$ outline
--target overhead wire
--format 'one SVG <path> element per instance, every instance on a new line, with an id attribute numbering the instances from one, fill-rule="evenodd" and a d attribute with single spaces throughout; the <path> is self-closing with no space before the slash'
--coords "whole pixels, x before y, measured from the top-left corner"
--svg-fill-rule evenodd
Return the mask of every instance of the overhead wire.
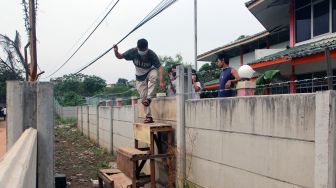
<path id="1" fill-rule="evenodd" d="M 81 44 L 73 53 L 58 69 L 48 76 L 44 78 L 48 78 L 52 76 L 56 73 L 71 60 L 74 55 L 77 54 L 77 53 L 81 48 L 93 34 L 101 24 L 107 17 L 118 3 L 121 0 L 117 0 L 117 1 L 110 9 L 98 24 L 91 32 Z M 111 1 L 113 2 L 115 0 Z"/>
<path id="2" fill-rule="evenodd" d="M 117 45 L 121 43 L 124 40 L 131 34 L 142 26 L 149 21 L 155 17 L 170 6 L 178 0 L 164 0 L 160 2 L 148 15 L 136 26 L 118 42 L 103 53 L 97 57 L 88 64 L 79 70 L 75 73 L 73 74 L 77 74 L 84 70 L 90 66 L 104 56 L 110 51 Z"/>
<path id="3" fill-rule="evenodd" d="M 93 27 L 99 20 L 102 16 L 109 8 L 115 0 L 112 0 L 106 7 L 105 9 L 96 19 L 91 25 L 91 26 L 87 28 L 87 29 L 82 35 L 73 45 L 66 53 L 67 54 L 69 54 L 74 48 L 84 37 Z"/>

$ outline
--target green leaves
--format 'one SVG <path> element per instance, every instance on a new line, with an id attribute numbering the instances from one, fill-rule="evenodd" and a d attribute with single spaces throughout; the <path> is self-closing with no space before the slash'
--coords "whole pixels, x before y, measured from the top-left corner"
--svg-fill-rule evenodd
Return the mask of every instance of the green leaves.
<path id="1" fill-rule="evenodd" d="M 73 106 L 80 105 L 85 103 L 85 101 L 84 97 L 87 96 L 92 96 L 97 93 L 103 91 L 106 86 L 106 81 L 103 79 L 99 77 L 93 75 L 75 74 L 71 74 L 69 75 L 65 75 L 62 77 L 54 79 L 56 80 L 51 80 L 55 85 L 55 95 L 61 105 L 68 106 Z"/>

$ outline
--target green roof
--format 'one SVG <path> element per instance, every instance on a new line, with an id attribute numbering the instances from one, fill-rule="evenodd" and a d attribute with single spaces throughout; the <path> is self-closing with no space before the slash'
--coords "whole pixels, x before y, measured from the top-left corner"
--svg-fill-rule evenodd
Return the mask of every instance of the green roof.
<path id="1" fill-rule="evenodd" d="M 335 36 L 323 39 L 313 42 L 296 46 L 274 54 L 264 57 L 248 64 L 256 64 L 261 62 L 274 60 L 280 58 L 286 57 L 293 58 L 298 58 L 312 55 L 320 53 L 325 51 L 324 50 L 328 47 L 331 51 L 332 50 L 336 49 L 336 36 Z"/>
<path id="2" fill-rule="evenodd" d="M 217 79 L 204 83 L 204 86 L 210 86 L 208 85 L 218 84 L 219 83 L 219 79 Z"/>

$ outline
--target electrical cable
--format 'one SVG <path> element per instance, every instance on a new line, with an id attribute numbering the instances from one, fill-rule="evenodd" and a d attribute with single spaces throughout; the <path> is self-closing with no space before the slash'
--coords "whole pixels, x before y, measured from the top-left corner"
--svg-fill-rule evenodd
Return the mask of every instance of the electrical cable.
<path id="1" fill-rule="evenodd" d="M 121 43 L 124 40 L 131 34 L 146 23 L 155 17 L 170 6 L 178 0 L 164 0 L 157 6 L 133 29 L 127 34 L 117 43 L 100 55 L 88 64 L 79 70 L 75 73 L 73 74 L 77 74 L 84 70 L 90 66 L 104 56 L 110 51 L 117 45 Z"/>
<path id="2" fill-rule="evenodd" d="M 56 73 L 72 59 L 72 58 L 80 49 L 87 41 L 97 29 L 110 13 L 118 3 L 121 0 L 117 0 L 117 1 L 111 8 L 103 18 L 93 30 L 86 38 L 82 43 L 68 59 L 55 71 L 53 73 L 46 77 L 44 78 L 48 78 L 52 76 Z"/>

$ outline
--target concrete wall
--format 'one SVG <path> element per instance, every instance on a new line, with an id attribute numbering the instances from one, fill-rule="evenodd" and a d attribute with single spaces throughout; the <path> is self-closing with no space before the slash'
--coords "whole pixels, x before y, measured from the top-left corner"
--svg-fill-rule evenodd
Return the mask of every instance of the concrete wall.
<path id="1" fill-rule="evenodd" d="M 37 162 L 37 129 L 30 128 L 24 131 L 24 132 L 16 142 L 0 161 L 0 188 L 11 188 L 13 187 L 18 188 L 36 188 L 37 182 L 36 184 Z"/>
<path id="2" fill-rule="evenodd" d="M 112 141 L 112 108 L 110 107 L 99 107 L 99 124 L 99 144 L 102 148 L 106 149 L 109 153 L 111 153 L 113 148 Z"/>
<path id="3" fill-rule="evenodd" d="M 135 106 L 124 106 L 120 107 L 114 107 L 112 108 L 113 120 L 112 125 L 113 123 L 113 150 L 114 150 L 119 147 L 124 146 L 129 146 L 133 147 L 134 145 L 134 138 L 133 125 L 135 121 L 136 123 L 136 116 L 137 110 Z"/>
<path id="4" fill-rule="evenodd" d="M 98 121 L 98 107 L 96 106 L 89 106 L 89 137 L 94 143 L 98 143 L 98 130 L 99 126 Z"/>
<path id="5" fill-rule="evenodd" d="M 223 187 L 234 187 L 238 188 L 249 187 L 253 188 L 268 187 L 314 187 L 315 173 L 314 175 L 315 157 L 315 125 L 316 105 L 315 94 L 305 94 L 301 95 L 290 95 L 232 98 L 228 99 L 215 99 L 195 101 L 188 101 L 186 105 L 187 179 L 202 187 L 215 187 L 219 184 Z M 203 174 L 212 174 L 207 177 Z"/>
<path id="6" fill-rule="evenodd" d="M 83 132 L 83 124 L 82 120 L 83 122 L 82 111 L 82 106 L 78 106 L 77 109 L 77 127 L 80 132 Z"/>
<path id="7" fill-rule="evenodd" d="M 82 106 L 82 131 L 83 135 L 87 136 L 88 138 L 89 136 L 89 106 Z"/>
<path id="8" fill-rule="evenodd" d="M 55 111 L 57 115 L 63 119 L 70 118 L 77 118 L 77 109 L 76 105 L 75 107 L 64 107 L 60 105 L 56 102 L 54 104 Z"/>
<path id="9" fill-rule="evenodd" d="M 185 113 L 185 129 L 186 151 L 177 151 L 176 156 L 182 156 L 180 152 L 186 153 L 186 176 L 188 180 L 201 187 L 205 187 L 266 188 L 272 187 L 285 188 L 311 187 L 320 188 L 335 188 L 336 160 L 335 139 L 336 131 L 335 127 L 336 117 L 336 93 L 333 91 L 314 94 L 259 96 L 218 99 L 191 100 L 186 102 Z M 134 121 L 142 121 L 145 115 L 141 104 L 136 106 L 104 107 L 99 108 L 99 140 L 101 147 L 115 149 L 121 146 L 134 146 L 133 125 Z M 177 118 L 177 102 L 175 98 L 157 98 L 152 101 L 152 114 L 155 121 L 172 124 L 175 130 L 179 130 L 177 126 L 183 123 Z M 163 166 L 158 159 L 157 164 L 157 176 L 160 182 L 165 184 L 166 179 Z M 83 131 L 85 128 L 86 108 L 82 107 Z"/>

